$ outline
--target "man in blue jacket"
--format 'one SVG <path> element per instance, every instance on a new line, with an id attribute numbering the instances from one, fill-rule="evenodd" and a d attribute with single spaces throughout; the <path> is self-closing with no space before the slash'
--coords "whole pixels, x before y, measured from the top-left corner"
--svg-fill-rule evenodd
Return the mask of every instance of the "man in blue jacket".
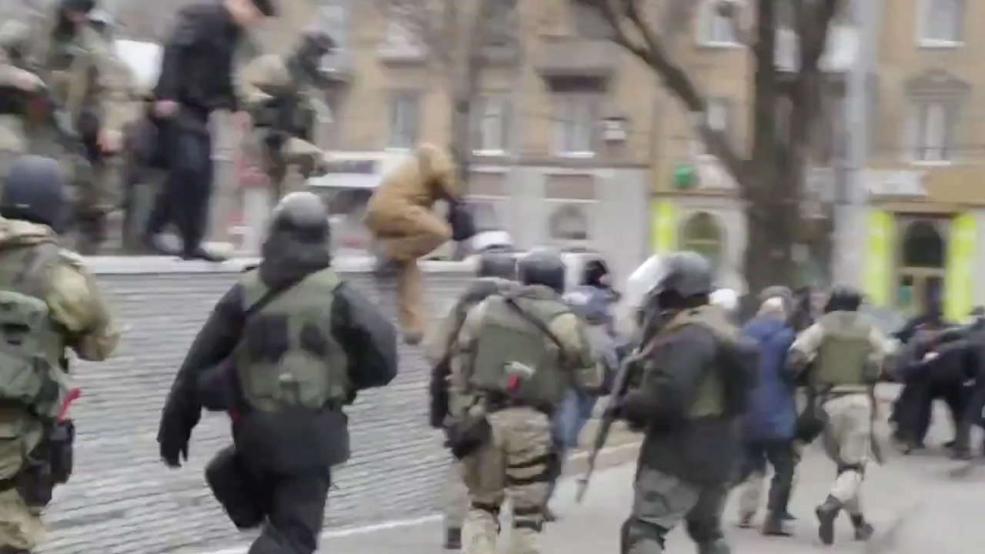
<path id="1" fill-rule="evenodd" d="M 791 375 L 785 371 L 787 354 L 795 339 L 795 333 L 789 325 L 783 297 L 775 296 L 764 300 L 757 316 L 744 327 L 743 335 L 757 343 L 759 351 L 759 378 L 751 398 L 744 422 L 745 460 L 741 476 L 745 477 L 740 498 L 740 526 L 749 528 L 758 508 L 767 461 L 773 466 L 774 474 L 769 493 L 767 514 L 762 530 L 764 535 L 789 536 L 790 532 L 784 526 L 797 457 L 793 445 L 796 421 L 795 384 Z"/>

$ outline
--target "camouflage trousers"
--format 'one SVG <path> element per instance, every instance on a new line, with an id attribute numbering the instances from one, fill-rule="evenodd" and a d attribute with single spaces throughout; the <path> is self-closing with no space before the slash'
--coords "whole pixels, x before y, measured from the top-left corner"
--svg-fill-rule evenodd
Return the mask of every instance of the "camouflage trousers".
<path id="1" fill-rule="evenodd" d="M 0 552 L 5 552 L 4 548 L 14 552 L 19 550 L 28 552 L 37 547 L 44 537 L 45 531 L 41 518 L 41 509 L 36 507 L 29 507 L 16 489 L 9 489 L 0 493 Z"/>
<path id="2" fill-rule="evenodd" d="M 825 449 L 830 459 L 837 464 L 838 475 L 830 491 L 830 495 L 840 501 L 849 514 L 857 515 L 862 513 L 860 493 L 865 469 L 870 454 L 872 437 L 871 430 L 872 404 L 867 394 L 859 393 L 832 397 L 822 406 L 828 420 L 823 435 Z"/>
<path id="3" fill-rule="evenodd" d="M 513 526 L 508 554 L 537 554 L 541 553 L 540 536 L 543 524 L 543 510 L 547 497 L 548 487 L 556 467 L 551 438 L 551 424 L 548 416 L 531 408 L 515 407 L 489 414 L 488 419 L 491 429 L 491 441 L 462 461 L 464 479 L 471 503 L 463 528 L 463 553 L 468 554 L 496 554 L 499 531 L 499 510 L 508 497 L 513 507 Z"/>
<path id="4" fill-rule="evenodd" d="M 721 526 L 721 520 L 728 492 L 727 484 L 699 486 L 641 464 L 638 469 L 634 486 L 634 499 L 631 516 L 622 527 L 621 554 L 663 554 L 666 535 L 683 520 L 686 524 L 687 532 L 697 545 L 697 554 L 730 554 L 730 549 L 724 538 Z"/>
<path id="5" fill-rule="evenodd" d="M 278 152 L 274 152 L 263 142 L 269 131 L 262 128 L 255 131 L 253 139 L 255 144 L 249 149 L 259 153 L 263 168 L 269 179 L 277 199 L 291 193 L 305 190 L 306 179 L 310 176 L 317 175 L 324 172 L 324 152 L 313 143 L 294 137 L 287 139 L 283 144 Z"/>

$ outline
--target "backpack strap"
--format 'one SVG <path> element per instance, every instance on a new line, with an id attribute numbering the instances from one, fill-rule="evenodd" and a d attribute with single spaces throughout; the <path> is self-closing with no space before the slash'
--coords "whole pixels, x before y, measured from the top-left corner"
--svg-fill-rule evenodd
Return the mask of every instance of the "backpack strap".
<path id="1" fill-rule="evenodd" d="M 567 351 L 565 347 L 558 337 L 549 329 L 548 325 L 538 318 L 532 315 L 521 307 L 516 301 L 515 297 L 511 295 L 502 295 L 506 305 L 548 337 L 548 339 L 558 347 L 560 356 L 562 361 L 566 360 L 567 356 Z"/>

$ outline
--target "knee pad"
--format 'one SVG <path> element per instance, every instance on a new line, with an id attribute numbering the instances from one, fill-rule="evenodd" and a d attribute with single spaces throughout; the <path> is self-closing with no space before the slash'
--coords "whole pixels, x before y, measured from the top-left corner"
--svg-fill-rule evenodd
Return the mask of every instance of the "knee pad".
<path id="1" fill-rule="evenodd" d="M 839 464 L 837 468 L 837 473 L 840 477 L 840 475 L 846 472 L 857 472 L 862 475 L 864 475 L 864 464 L 859 463 L 857 464 Z"/>
<path id="2" fill-rule="evenodd" d="M 472 502 L 471 507 L 476 510 L 484 511 L 490 514 L 495 518 L 499 519 L 500 510 L 500 506 L 494 504 L 490 504 L 478 502 Z"/>

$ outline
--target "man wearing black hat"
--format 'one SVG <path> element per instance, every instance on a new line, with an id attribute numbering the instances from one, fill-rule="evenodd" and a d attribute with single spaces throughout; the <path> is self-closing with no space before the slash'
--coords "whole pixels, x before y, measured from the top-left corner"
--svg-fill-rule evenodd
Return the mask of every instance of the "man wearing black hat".
<path id="1" fill-rule="evenodd" d="M 186 259 L 221 261 L 220 257 L 203 249 L 201 244 L 206 232 L 213 177 L 211 156 L 212 142 L 208 124 L 210 114 L 217 109 L 239 112 L 240 107 L 233 83 L 234 55 L 245 30 L 260 24 L 264 18 L 275 14 L 271 0 L 224 0 L 193 5 L 181 11 L 174 31 L 165 48 L 159 80 L 155 92 L 156 99 L 155 114 L 168 122 L 166 134 L 169 176 L 146 230 L 148 246 L 158 251 L 157 236 L 168 222 L 174 222 L 183 241 L 182 255 Z M 239 116 L 240 121 L 247 121 L 246 116 Z"/>

